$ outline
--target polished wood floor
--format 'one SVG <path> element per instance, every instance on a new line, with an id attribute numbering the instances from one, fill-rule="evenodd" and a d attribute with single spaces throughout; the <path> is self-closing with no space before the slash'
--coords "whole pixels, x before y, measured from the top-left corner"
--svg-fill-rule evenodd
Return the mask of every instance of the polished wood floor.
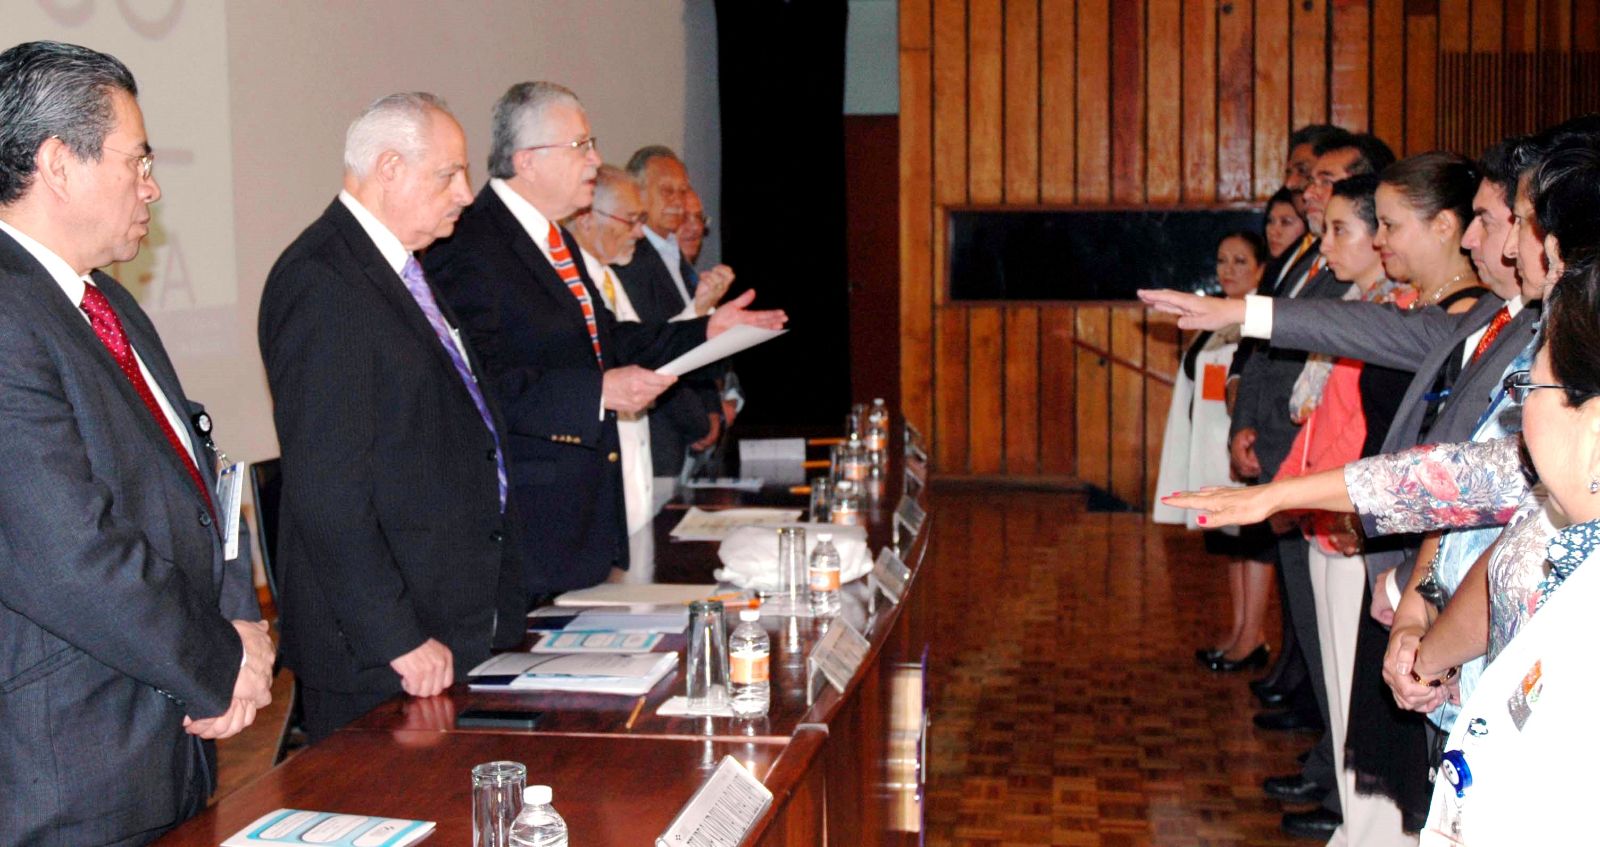
<path id="1" fill-rule="evenodd" d="M 930 612 L 934 642 L 926 844 L 944 847 L 1032 847 L 1036 845 L 1302 845 L 1277 830 L 1282 806 L 1261 796 L 1259 784 L 1265 776 L 1292 771 L 1309 738 L 1261 732 L 1249 723 L 1255 706 L 1242 676 L 1217 676 L 1195 665 L 1192 650 L 1212 637 L 1228 607 L 1223 569 L 1201 552 L 1199 538 L 1180 529 L 1150 526 L 1141 514 L 1088 513 L 1082 495 L 946 486 L 934 490 Z M 267 769 L 288 688 L 282 683 L 275 703 L 250 730 L 222 744 L 221 796 Z"/>

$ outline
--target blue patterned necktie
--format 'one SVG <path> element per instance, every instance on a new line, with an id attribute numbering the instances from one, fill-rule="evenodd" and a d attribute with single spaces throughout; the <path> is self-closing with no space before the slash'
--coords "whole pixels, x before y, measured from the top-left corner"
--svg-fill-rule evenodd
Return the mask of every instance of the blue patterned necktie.
<path id="1" fill-rule="evenodd" d="M 495 441 L 498 488 L 501 510 L 504 511 L 507 494 L 507 473 L 499 438 L 477 379 L 473 376 L 461 350 L 455 344 L 452 331 L 443 316 L 432 291 L 426 281 L 421 267 L 415 257 L 410 256 L 400 273 L 406 287 L 424 314 L 461 378 L 485 426 Z"/>
<path id="2" fill-rule="evenodd" d="M 1538 597 L 1535 610 L 1541 609 L 1550 596 L 1600 545 L 1600 520 L 1594 520 L 1567 527 L 1558 531 L 1549 543 L 1547 550 L 1547 559 L 1550 566 L 1550 574 L 1537 587 Z"/>

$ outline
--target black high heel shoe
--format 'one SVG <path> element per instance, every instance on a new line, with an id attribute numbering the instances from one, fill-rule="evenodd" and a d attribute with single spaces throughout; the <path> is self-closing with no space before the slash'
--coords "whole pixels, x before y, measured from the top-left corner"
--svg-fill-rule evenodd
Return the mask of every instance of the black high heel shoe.
<path id="1" fill-rule="evenodd" d="M 1262 644 L 1243 658 L 1231 661 L 1219 656 L 1206 664 L 1213 672 L 1233 672 L 1247 669 L 1264 667 L 1268 660 L 1269 650 L 1266 644 Z"/>
<path id="2" fill-rule="evenodd" d="M 1195 650 L 1194 654 L 1197 662 L 1203 665 L 1209 666 L 1211 662 L 1218 660 L 1224 655 L 1225 651 L 1212 648 L 1204 648 Z"/>

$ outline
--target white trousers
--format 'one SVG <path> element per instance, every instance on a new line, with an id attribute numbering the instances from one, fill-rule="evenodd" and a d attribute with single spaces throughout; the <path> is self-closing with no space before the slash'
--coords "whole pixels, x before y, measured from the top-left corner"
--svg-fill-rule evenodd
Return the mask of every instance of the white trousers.
<path id="1" fill-rule="evenodd" d="M 1362 603 L 1367 578 L 1364 558 L 1325 553 L 1315 542 L 1308 542 L 1310 574 L 1314 597 L 1321 657 L 1329 703 L 1330 728 L 1338 793 L 1345 820 L 1329 840 L 1330 847 L 1387 847 L 1410 847 L 1417 844 L 1417 836 L 1404 832 L 1399 807 L 1386 796 L 1357 793 L 1355 771 L 1345 770 L 1344 759 L 1358 631 L 1363 616 L 1368 614 Z"/>

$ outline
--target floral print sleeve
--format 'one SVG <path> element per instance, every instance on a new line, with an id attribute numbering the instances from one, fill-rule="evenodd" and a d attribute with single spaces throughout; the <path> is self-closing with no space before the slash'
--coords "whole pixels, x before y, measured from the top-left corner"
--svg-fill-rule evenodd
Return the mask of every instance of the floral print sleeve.
<path id="1" fill-rule="evenodd" d="M 1508 521 L 1530 488 L 1523 471 L 1518 435 L 1488 441 L 1425 445 L 1404 451 L 1365 458 L 1346 465 L 1344 473 L 1347 490 L 1369 536 L 1421 532 L 1428 530 L 1501 525 Z"/>

